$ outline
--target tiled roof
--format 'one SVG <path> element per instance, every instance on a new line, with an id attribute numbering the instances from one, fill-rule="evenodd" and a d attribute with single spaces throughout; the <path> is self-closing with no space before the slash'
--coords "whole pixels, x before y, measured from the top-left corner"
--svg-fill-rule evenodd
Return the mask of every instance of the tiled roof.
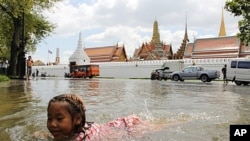
<path id="1" fill-rule="evenodd" d="M 103 47 L 99 47 L 85 48 L 86 53 L 87 53 L 90 58 L 93 56 L 98 56 L 103 55 L 110 56 L 110 58 L 113 54 L 115 50 L 116 46 L 107 46 Z"/>
<path id="2" fill-rule="evenodd" d="M 225 36 L 227 37 L 223 37 L 209 38 L 199 39 L 195 40 L 191 56 L 191 58 L 195 59 L 202 58 L 230 58 L 237 57 L 239 56 L 240 44 L 240 40 L 235 36 Z M 187 54 L 190 53 L 190 50 L 185 50 L 189 52 L 185 55 L 189 55 Z M 189 49 L 191 48 L 190 46 Z"/>
<path id="3" fill-rule="evenodd" d="M 209 38 L 199 39 L 195 40 L 194 45 L 193 53 L 194 52 L 198 51 L 213 50 L 220 50 L 235 49 L 239 49 L 240 42 L 238 38 L 235 36 L 227 36 L 225 37 Z"/>
<path id="4" fill-rule="evenodd" d="M 120 61 L 119 59 L 122 55 L 126 57 L 125 47 L 124 49 L 124 47 L 112 46 L 106 46 L 104 47 L 99 47 L 85 48 L 85 50 L 88 55 L 91 59 L 91 62 L 107 62 L 116 61 Z M 126 61 L 124 60 L 126 59 L 122 60 L 122 61 Z"/>
<path id="5" fill-rule="evenodd" d="M 194 44 L 192 43 L 188 43 L 185 49 L 184 56 L 184 58 L 190 58 L 192 55 L 193 48 Z"/>

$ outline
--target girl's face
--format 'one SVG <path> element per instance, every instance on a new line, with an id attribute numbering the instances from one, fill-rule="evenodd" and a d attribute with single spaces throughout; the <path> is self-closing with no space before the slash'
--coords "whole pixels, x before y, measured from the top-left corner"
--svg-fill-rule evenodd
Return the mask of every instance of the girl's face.
<path id="1" fill-rule="evenodd" d="M 54 140 L 61 140 L 72 137 L 72 136 L 74 133 L 74 127 L 76 122 L 75 121 L 71 116 L 67 109 L 68 109 L 67 106 L 69 106 L 67 102 L 63 101 L 61 102 L 52 102 L 49 107 L 47 113 L 48 111 L 47 123 L 47 127 L 50 132 L 54 137 Z"/>

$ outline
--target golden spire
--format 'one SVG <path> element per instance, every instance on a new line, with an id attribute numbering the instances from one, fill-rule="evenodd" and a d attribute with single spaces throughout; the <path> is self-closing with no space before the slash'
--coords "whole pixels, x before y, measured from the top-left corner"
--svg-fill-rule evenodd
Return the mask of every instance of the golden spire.
<path id="1" fill-rule="evenodd" d="M 189 41 L 187 31 L 187 15 L 186 17 L 185 32 L 183 41 L 180 47 L 176 53 L 173 55 L 175 55 L 175 59 L 182 59 L 184 56 L 186 46 Z"/>
<path id="2" fill-rule="evenodd" d="M 187 15 L 186 18 L 185 31 L 184 40 L 189 42 L 187 30 Z"/>
<path id="3" fill-rule="evenodd" d="M 226 36 L 226 32 L 225 27 L 224 18 L 223 7 L 222 10 L 222 14 L 221 23 L 220 27 L 219 36 L 220 37 Z"/>
<path id="4" fill-rule="evenodd" d="M 158 27 L 158 23 L 155 19 L 153 27 L 153 34 L 151 42 L 154 43 L 160 43 L 160 36 Z"/>

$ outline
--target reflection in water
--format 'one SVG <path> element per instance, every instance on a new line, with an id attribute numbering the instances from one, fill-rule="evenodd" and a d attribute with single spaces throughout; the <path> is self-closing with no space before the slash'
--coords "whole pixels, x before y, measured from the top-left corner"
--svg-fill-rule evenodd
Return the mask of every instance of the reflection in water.
<path id="1" fill-rule="evenodd" d="M 161 141 L 170 140 L 183 140 L 188 141 L 199 140 L 219 140 L 225 141 L 229 140 L 229 124 L 249 124 L 250 120 L 250 95 L 246 93 L 250 90 L 250 86 L 236 86 L 232 84 L 225 85 L 220 82 L 205 83 L 199 82 L 191 82 L 187 81 L 183 82 L 163 81 L 140 80 L 122 79 L 88 79 L 84 80 L 78 79 L 64 79 L 56 78 L 54 79 L 39 79 L 26 82 L 27 81 L 14 80 L 7 82 L 1 83 L 0 88 L 0 140 L 38 140 L 32 134 L 37 131 L 42 132 L 48 132 L 46 125 L 47 114 L 46 110 L 48 101 L 56 95 L 67 93 L 73 93 L 81 95 L 84 99 L 87 109 L 87 120 L 101 123 L 105 123 L 116 118 L 134 113 L 140 116 L 142 119 L 161 124 L 166 125 L 166 127 L 160 131 L 148 134 L 136 140 L 156 140 Z"/>

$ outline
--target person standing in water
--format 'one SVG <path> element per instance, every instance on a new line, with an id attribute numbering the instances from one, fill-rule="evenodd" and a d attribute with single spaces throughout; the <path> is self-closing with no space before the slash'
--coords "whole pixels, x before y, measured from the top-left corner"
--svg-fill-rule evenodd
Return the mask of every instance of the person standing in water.
<path id="1" fill-rule="evenodd" d="M 226 76 L 227 72 L 227 66 L 226 63 L 222 69 L 223 79 L 224 83 L 227 83 L 227 74 Z"/>
<path id="2" fill-rule="evenodd" d="M 28 58 L 26 62 L 27 68 L 27 78 L 29 81 L 32 73 L 32 69 L 33 61 L 31 57 L 32 56 L 28 56 Z"/>

